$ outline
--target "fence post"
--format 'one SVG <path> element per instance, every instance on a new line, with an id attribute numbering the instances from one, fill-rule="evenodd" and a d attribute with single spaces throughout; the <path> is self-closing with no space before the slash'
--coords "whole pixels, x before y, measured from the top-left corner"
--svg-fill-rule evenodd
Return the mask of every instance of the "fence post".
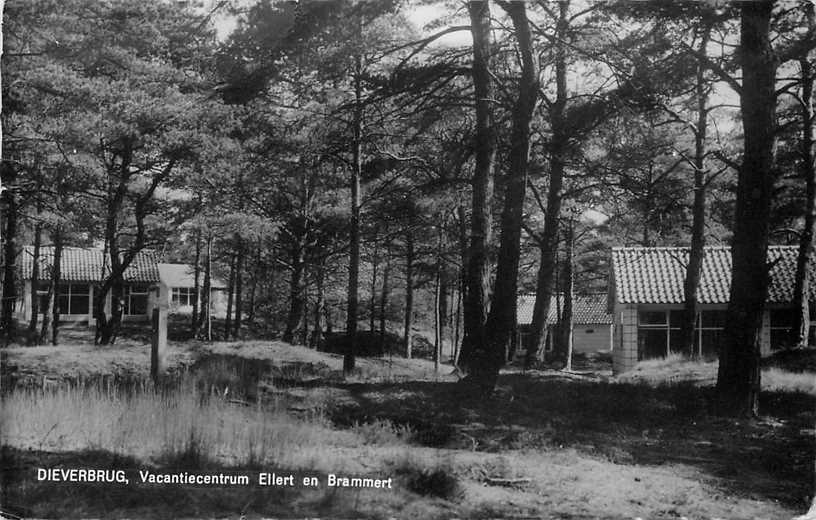
<path id="1" fill-rule="evenodd" d="M 151 324 L 152 322 L 151 347 L 151 376 L 155 383 L 158 381 L 164 373 L 166 368 L 165 363 L 167 340 L 167 318 L 169 305 L 167 289 L 163 284 L 159 284 L 159 295 L 155 306 L 152 311 Z"/>

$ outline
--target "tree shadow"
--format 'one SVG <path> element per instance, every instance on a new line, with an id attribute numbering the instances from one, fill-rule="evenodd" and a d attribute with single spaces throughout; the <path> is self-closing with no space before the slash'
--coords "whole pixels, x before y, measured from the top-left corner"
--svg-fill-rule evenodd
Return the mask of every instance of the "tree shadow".
<path id="1" fill-rule="evenodd" d="M 571 380 L 527 374 L 503 374 L 495 394 L 488 399 L 471 397 L 460 384 L 450 382 L 360 383 L 336 384 L 352 395 L 352 402 L 345 401 L 331 410 L 330 417 L 340 427 L 385 420 L 412 428 L 412 442 L 424 446 L 492 452 L 520 449 L 557 449 L 570 447 L 590 456 L 628 465 L 689 465 L 711 476 L 715 484 L 729 493 L 775 500 L 792 507 L 807 507 L 813 488 L 813 462 L 816 451 L 811 434 L 816 408 L 816 397 L 800 393 L 763 392 L 760 401 L 763 417 L 753 421 L 715 416 L 713 388 L 682 384 L 656 386 Z"/>

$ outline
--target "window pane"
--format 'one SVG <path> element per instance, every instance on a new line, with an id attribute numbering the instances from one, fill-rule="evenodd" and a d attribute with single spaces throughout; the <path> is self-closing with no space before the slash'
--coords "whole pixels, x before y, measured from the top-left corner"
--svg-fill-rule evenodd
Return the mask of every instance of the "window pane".
<path id="1" fill-rule="evenodd" d="M 69 314 L 69 300 L 67 295 L 60 294 L 57 300 L 58 309 L 61 314 Z"/>
<path id="2" fill-rule="evenodd" d="M 89 295 L 89 284 L 71 284 L 71 295 L 77 294 L 86 296 Z"/>
<path id="3" fill-rule="evenodd" d="M 726 310 L 714 310 L 712 311 L 702 311 L 701 316 L 702 328 L 724 328 L 726 320 Z"/>
<path id="4" fill-rule="evenodd" d="M 61 295 L 65 295 L 69 294 L 69 285 L 67 284 L 59 284 L 58 289 L 58 294 Z"/>
<path id="5" fill-rule="evenodd" d="M 640 360 L 665 357 L 667 348 L 667 329 L 647 329 L 642 328 L 638 330 L 638 359 Z"/>
<path id="6" fill-rule="evenodd" d="M 82 294 L 76 294 L 72 292 L 71 296 L 70 307 L 70 314 L 87 314 L 89 311 L 89 298 L 88 293 Z"/>
<path id="7" fill-rule="evenodd" d="M 639 323 L 643 325 L 666 325 L 666 315 L 665 311 L 640 311 L 639 316 Z"/>
<path id="8" fill-rule="evenodd" d="M 673 353 L 684 353 L 682 346 L 682 335 L 680 329 L 672 329 L 670 332 L 670 351 Z M 690 352 L 685 352 L 685 354 L 690 355 Z"/>
<path id="9" fill-rule="evenodd" d="M 128 314 L 132 315 L 137 314 L 141 315 L 147 313 L 147 303 L 148 299 L 146 295 L 130 295 L 130 306 Z"/>
<path id="10" fill-rule="evenodd" d="M 770 311 L 770 326 L 773 327 L 788 328 L 792 326 L 794 320 L 795 312 L 790 309 L 778 309 Z"/>
<path id="11" fill-rule="evenodd" d="M 701 330 L 702 346 L 701 355 L 705 360 L 709 361 L 717 358 L 719 347 L 723 337 L 723 332 L 720 330 Z"/>
<path id="12" fill-rule="evenodd" d="M 771 328 L 770 333 L 771 350 L 777 350 L 795 343 L 795 338 L 790 328 Z"/>
<path id="13" fill-rule="evenodd" d="M 180 305 L 180 290 L 177 288 L 173 288 L 171 292 L 171 299 L 173 303 L 179 303 Z"/>
<path id="14" fill-rule="evenodd" d="M 683 310 L 673 310 L 669 312 L 670 326 L 672 328 L 681 328 L 682 324 L 682 320 Z"/>

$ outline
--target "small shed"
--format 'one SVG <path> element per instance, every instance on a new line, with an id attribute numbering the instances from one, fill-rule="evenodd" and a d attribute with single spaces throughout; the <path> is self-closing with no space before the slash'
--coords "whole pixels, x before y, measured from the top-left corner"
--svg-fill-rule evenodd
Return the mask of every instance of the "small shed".
<path id="1" fill-rule="evenodd" d="M 580 353 L 592 353 L 600 351 L 609 351 L 613 345 L 613 319 L 607 308 L 607 296 L 604 292 L 595 294 L 577 295 L 573 296 L 573 352 Z M 530 330 L 535 302 L 535 295 L 523 295 L 518 297 L 517 310 L 517 322 L 519 334 L 519 344 L 525 349 L 529 347 L 531 336 Z M 553 332 L 558 320 L 558 311 L 563 311 L 564 303 L 564 295 L 552 296 L 547 321 L 547 331 L 546 349 L 551 350 L 554 336 Z"/>

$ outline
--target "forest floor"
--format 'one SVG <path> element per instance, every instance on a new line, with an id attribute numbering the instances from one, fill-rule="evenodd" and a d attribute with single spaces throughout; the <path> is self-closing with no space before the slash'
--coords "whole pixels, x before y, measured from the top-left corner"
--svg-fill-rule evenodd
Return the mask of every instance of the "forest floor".
<path id="1" fill-rule="evenodd" d="M 271 341 L 221 343 L 171 342 L 167 358 L 172 382 L 158 389 L 148 383 L 149 348 L 135 340 L 111 348 L 80 344 L 55 347 L 16 347 L 0 350 L 3 388 L 0 511 L 41 518 L 263 518 L 317 517 L 322 518 L 790 518 L 806 512 L 814 487 L 816 396 L 779 366 L 782 382 L 762 390 L 760 419 L 743 421 L 712 415 L 710 378 L 679 376 L 678 362 L 646 365 L 627 378 L 612 379 L 603 362 L 581 361 L 572 375 L 553 370 L 503 372 L 494 396 L 486 400 L 464 394 L 447 364 L 436 374 L 432 362 L 399 358 L 359 358 L 357 372 L 349 378 L 342 377 L 342 356 Z M 37 481 L 37 468 L 125 469 L 130 485 Z M 139 472 L 248 475 L 248 486 L 162 485 L 140 482 Z M 328 474 L 391 479 L 391 489 L 359 489 L 328 486 Z M 263 472 L 298 476 L 294 486 L 260 486 L 257 475 Z M 301 476 L 318 476 L 319 486 L 300 486 Z M 708 374 L 710 366 L 685 369 Z"/>

